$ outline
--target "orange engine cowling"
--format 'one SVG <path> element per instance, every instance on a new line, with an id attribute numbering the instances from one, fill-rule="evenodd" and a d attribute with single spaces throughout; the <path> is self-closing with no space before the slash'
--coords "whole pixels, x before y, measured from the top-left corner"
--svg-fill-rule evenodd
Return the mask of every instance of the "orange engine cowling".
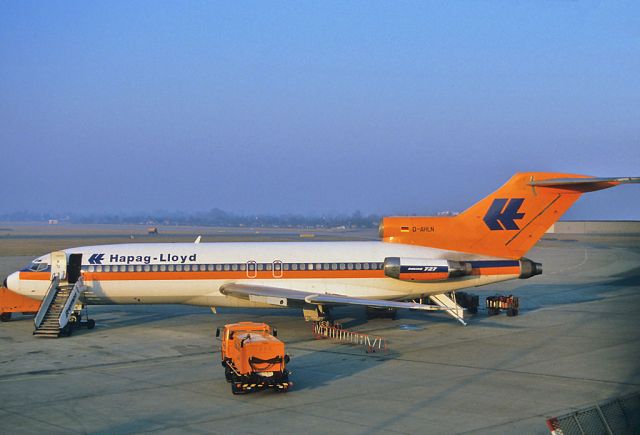
<path id="1" fill-rule="evenodd" d="M 384 263 L 384 274 L 388 277 L 404 281 L 421 282 L 438 281 L 472 274 L 472 263 L 438 259 L 403 258 L 399 257 L 386 257 Z"/>

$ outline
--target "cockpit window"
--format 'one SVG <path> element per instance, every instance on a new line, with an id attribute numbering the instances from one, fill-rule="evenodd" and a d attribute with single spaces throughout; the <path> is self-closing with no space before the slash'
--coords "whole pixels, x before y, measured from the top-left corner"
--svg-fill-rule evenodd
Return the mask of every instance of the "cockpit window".
<path id="1" fill-rule="evenodd" d="M 38 272 L 46 270 L 49 266 L 49 264 L 48 263 L 40 262 L 33 262 L 27 266 L 27 270 L 34 271 Z"/>

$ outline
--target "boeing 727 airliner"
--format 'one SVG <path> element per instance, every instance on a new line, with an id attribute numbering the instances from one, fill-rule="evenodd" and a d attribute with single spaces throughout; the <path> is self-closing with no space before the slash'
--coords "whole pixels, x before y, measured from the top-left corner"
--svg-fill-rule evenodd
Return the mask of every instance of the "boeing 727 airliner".
<path id="1" fill-rule="evenodd" d="M 519 278 L 526 279 L 542 273 L 542 265 L 522 257 L 583 193 L 608 188 L 624 183 L 640 183 L 640 178 L 600 178 L 578 175 L 539 172 L 517 174 L 499 189 L 457 216 L 441 217 L 391 217 L 383 219 L 380 228 L 381 241 L 364 242 L 222 243 L 186 243 L 128 244 L 78 247 L 43 255 L 22 270 L 11 274 L 5 284 L 13 292 L 51 304 L 54 296 L 48 296 L 56 279 L 79 284 L 77 299 L 68 307 L 78 310 L 78 304 L 187 304 L 214 307 L 300 307 L 308 319 L 321 319 L 331 305 L 354 304 L 377 308 L 398 308 L 455 311 L 456 306 L 445 295 L 457 290 Z M 414 302 L 423 298 L 430 299 L 434 304 Z"/>

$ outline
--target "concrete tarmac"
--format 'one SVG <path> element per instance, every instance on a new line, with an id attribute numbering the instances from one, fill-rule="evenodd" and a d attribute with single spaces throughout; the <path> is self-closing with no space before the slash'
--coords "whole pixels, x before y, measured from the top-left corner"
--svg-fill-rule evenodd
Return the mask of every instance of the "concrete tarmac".
<path id="1" fill-rule="evenodd" d="M 550 235 L 527 255 L 545 266 L 543 276 L 472 290 L 483 297 L 496 293 L 512 293 L 521 299 L 521 313 L 518 317 L 488 316 L 483 308 L 465 327 L 441 313 L 429 314 L 401 312 L 397 320 L 381 319 L 366 321 L 362 309 L 340 308 L 335 313 L 345 327 L 386 337 L 391 352 L 366 354 L 363 348 L 312 338 L 311 327 L 296 310 L 220 310 L 217 316 L 205 308 L 181 306 L 120 306 L 90 307 L 91 314 L 98 324 L 94 330 L 77 330 L 71 338 L 49 339 L 32 337 L 33 318 L 17 316 L 11 322 L 0 324 L 0 422 L 3 430 L 14 433 L 123 433 L 140 432 L 177 433 L 397 433 L 548 433 L 544 419 L 640 389 L 640 236 L 570 236 Z M 293 389 L 284 395 L 269 391 L 233 397 L 219 361 L 219 342 L 214 339 L 215 327 L 242 320 L 263 321 L 276 326 L 291 355 Z M 18 257 L 0 257 L 2 271 L 23 260 Z"/>

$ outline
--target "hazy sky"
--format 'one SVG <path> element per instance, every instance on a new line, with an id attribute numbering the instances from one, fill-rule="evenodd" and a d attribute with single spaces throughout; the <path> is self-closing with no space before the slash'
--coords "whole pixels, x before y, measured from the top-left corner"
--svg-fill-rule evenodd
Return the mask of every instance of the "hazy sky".
<path id="1" fill-rule="evenodd" d="M 283 213 L 426 213 L 442 210 L 462 210 L 503 183 L 515 172 L 533 170 L 571 172 L 602 176 L 640 176 L 640 1 L 398 1 L 228 2 L 0 1 L 0 208 L 4 213 L 19 210 L 72 210 L 80 213 L 167 210 L 203 211 L 215 207 L 234 212 Z M 640 186 L 634 185 L 587 195 L 567 214 L 567 218 L 640 219 Z"/>

